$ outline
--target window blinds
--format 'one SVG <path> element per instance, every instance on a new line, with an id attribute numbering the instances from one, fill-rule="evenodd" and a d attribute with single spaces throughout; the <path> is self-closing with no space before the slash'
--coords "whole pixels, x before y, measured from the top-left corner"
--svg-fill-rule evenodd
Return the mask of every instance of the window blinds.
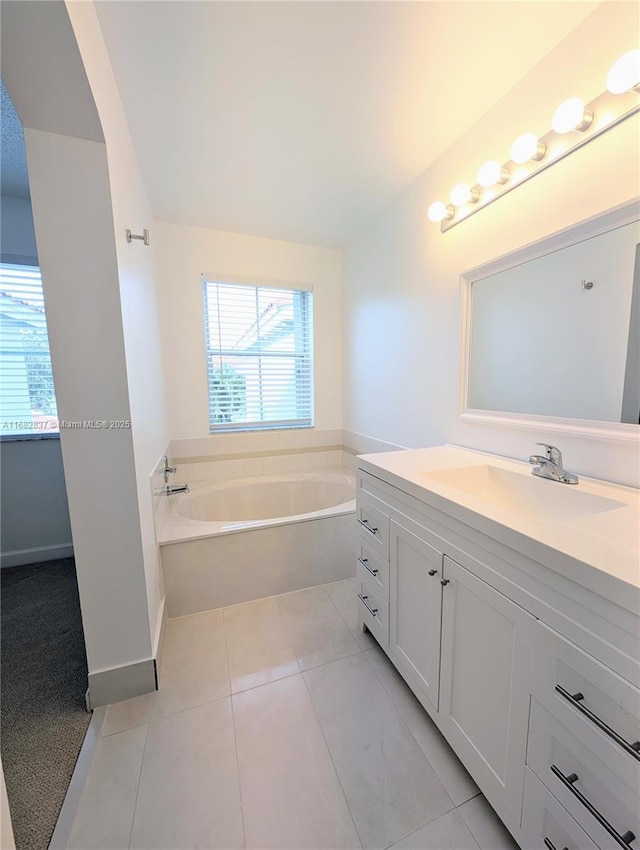
<path id="1" fill-rule="evenodd" d="M 59 432 L 41 277 L 38 267 L 0 263 L 0 436 L 19 435 Z"/>
<path id="2" fill-rule="evenodd" d="M 203 284 L 210 431 L 313 425 L 312 292 L 204 280 Z"/>

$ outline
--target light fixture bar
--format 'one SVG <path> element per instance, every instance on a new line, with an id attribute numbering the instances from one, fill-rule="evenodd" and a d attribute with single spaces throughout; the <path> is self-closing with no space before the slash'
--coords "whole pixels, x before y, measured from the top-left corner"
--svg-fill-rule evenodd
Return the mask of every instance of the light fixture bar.
<path id="1" fill-rule="evenodd" d="M 509 169 L 510 178 L 505 184 L 497 183 L 489 188 L 484 188 L 478 183 L 471 187 L 472 192 L 480 194 L 476 202 L 456 208 L 453 217 L 440 220 L 441 232 L 445 232 L 486 207 L 491 203 L 524 183 L 531 178 L 612 128 L 639 112 L 638 94 L 632 91 L 617 95 L 606 91 L 584 106 L 586 110 L 593 114 L 594 118 L 586 129 L 559 134 L 552 130 L 537 140 L 547 148 L 544 156 L 540 161 L 532 160 L 519 165 L 509 160 L 503 167 Z"/>

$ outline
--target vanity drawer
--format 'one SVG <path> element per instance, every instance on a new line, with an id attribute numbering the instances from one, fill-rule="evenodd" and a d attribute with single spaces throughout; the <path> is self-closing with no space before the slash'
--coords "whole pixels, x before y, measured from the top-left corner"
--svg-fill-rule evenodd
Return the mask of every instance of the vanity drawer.
<path id="1" fill-rule="evenodd" d="M 389 644 L 389 605 L 376 590 L 371 587 L 371 581 L 367 578 L 363 579 L 361 575 L 362 567 L 358 564 L 358 594 L 360 615 L 364 623 L 382 647 L 386 649 Z"/>
<path id="2" fill-rule="evenodd" d="M 358 575 L 365 579 L 368 579 L 370 583 L 387 602 L 389 601 L 389 563 L 377 554 L 368 540 L 363 539 L 359 536 L 356 546 L 357 567 Z"/>
<path id="3" fill-rule="evenodd" d="M 545 847 L 549 850 L 597 850 L 597 846 L 528 767 L 525 772 L 525 781 L 522 828 L 523 842 L 523 850 L 540 850 Z"/>
<path id="4" fill-rule="evenodd" d="M 360 534 L 374 552 L 388 563 L 389 557 L 389 518 L 380 508 L 361 498 L 357 498 L 356 517 Z"/>
<path id="5" fill-rule="evenodd" d="M 626 846 L 635 850 L 640 849 L 640 815 L 638 808 L 639 773 L 628 768 L 620 775 L 618 753 L 614 750 L 615 744 L 603 738 L 599 740 L 595 752 L 561 723 L 554 715 L 532 698 L 527 755 L 527 764 L 597 845 L 604 850 Z M 624 837 L 630 831 L 635 837 L 625 842 Z"/>
<path id="6" fill-rule="evenodd" d="M 537 621 L 531 687 L 534 698 L 571 731 L 592 748 L 602 741 L 613 743 L 612 756 L 617 754 L 623 774 L 626 767 L 640 769 L 640 690 L 542 623 Z"/>

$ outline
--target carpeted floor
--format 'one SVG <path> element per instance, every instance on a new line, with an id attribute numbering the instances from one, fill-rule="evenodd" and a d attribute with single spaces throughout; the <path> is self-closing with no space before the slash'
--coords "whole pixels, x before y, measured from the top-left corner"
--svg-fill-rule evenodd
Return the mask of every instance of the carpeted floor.
<path id="1" fill-rule="evenodd" d="M 17 850 L 45 850 L 51 837 L 91 716 L 86 710 L 87 665 L 74 562 L 71 558 L 38 564 L 0 570 L 0 618 L 1 690 L 0 694 L 2 757 Z"/>

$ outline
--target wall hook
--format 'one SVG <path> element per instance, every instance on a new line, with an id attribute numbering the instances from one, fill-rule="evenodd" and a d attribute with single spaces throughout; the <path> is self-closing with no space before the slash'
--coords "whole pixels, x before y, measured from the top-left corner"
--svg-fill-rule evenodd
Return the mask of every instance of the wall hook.
<path id="1" fill-rule="evenodd" d="M 588 281 L 584 279 L 581 282 L 581 288 L 584 290 L 591 290 L 594 286 L 594 285 L 593 281 Z"/>
<path id="2" fill-rule="evenodd" d="M 134 240 L 139 240 L 144 242 L 144 244 L 148 246 L 150 243 L 150 237 L 148 229 L 144 229 L 142 235 L 133 234 L 131 230 L 127 228 L 126 231 L 126 239 L 129 244 Z"/>

